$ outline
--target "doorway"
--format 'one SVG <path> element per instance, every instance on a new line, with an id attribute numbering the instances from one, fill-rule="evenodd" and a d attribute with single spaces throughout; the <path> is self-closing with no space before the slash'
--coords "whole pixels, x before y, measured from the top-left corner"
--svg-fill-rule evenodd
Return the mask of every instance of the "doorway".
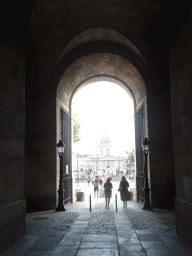
<path id="1" fill-rule="evenodd" d="M 87 196 L 91 194 L 94 198 L 93 190 L 95 177 L 99 175 L 100 181 L 100 188 L 102 189 L 104 183 L 109 176 L 112 180 L 114 189 L 114 193 L 116 193 L 122 176 L 125 176 L 129 182 L 130 186 L 129 191 L 130 189 L 131 200 L 135 200 L 135 181 L 136 177 L 135 158 L 135 142 L 134 119 L 134 103 L 132 97 L 128 95 L 124 89 L 118 85 L 114 83 L 106 81 L 102 81 L 89 84 L 85 86 L 75 94 L 72 102 L 73 132 L 72 169 L 74 173 L 75 191 L 84 191 Z M 101 190 L 99 194 L 100 197 L 104 197 L 103 190 Z"/>

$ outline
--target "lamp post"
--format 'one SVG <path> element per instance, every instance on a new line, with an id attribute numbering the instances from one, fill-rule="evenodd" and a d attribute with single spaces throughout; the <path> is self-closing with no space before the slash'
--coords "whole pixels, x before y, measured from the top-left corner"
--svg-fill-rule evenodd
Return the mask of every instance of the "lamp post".
<path id="1" fill-rule="evenodd" d="M 145 175 L 144 183 L 144 187 L 143 189 L 145 194 L 144 197 L 144 203 L 143 210 L 153 210 L 153 209 L 150 203 L 149 193 L 150 191 L 148 184 L 148 178 L 147 163 L 147 159 L 149 148 L 150 143 L 148 139 L 149 138 L 144 138 L 144 140 L 142 144 L 145 157 L 144 176 Z"/>
<path id="2" fill-rule="evenodd" d="M 60 179 L 59 183 L 58 198 L 58 205 L 56 209 L 56 211 L 65 211 L 64 202 L 64 198 L 63 181 L 63 160 L 65 145 L 62 140 L 59 140 L 59 143 L 57 144 L 57 148 L 60 159 Z"/>

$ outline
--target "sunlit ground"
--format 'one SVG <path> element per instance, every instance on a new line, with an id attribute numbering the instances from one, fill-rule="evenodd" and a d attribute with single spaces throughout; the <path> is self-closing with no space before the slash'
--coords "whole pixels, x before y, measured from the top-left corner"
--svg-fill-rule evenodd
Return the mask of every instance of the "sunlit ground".
<path id="1" fill-rule="evenodd" d="M 94 198 L 94 185 L 91 184 L 93 183 L 88 183 L 90 184 L 83 182 L 85 183 L 78 182 L 80 183 L 75 183 L 75 189 L 80 189 L 82 193 L 83 191 L 85 195 L 85 199 L 87 200 L 87 198 L 91 195 L 92 198 Z M 114 198 L 115 194 L 119 194 L 118 190 L 119 186 L 119 182 L 113 182 L 112 180 L 113 187 L 112 191 L 112 195 Z M 133 179 L 132 181 L 128 180 L 129 184 L 129 190 L 135 189 L 135 182 Z M 104 197 L 103 198 L 104 200 Z"/>

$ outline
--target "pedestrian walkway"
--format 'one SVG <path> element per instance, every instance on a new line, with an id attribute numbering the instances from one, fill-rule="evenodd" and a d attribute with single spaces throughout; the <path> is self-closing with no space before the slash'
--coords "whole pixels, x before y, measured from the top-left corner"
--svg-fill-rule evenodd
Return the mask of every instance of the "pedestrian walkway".
<path id="1" fill-rule="evenodd" d="M 62 212 L 49 211 L 27 214 L 27 229 L 25 237 L 2 256 L 85 256 L 140 256 L 192 256 L 192 248 L 187 245 L 175 232 L 175 217 L 173 211 L 161 210 L 155 209 L 152 211 L 144 211 L 141 204 L 129 201 L 126 209 L 123 205 L 118 196 L 117 212 L 116 210 L 115 197 L 111 200 L 110 209 L 105 209 L 105 205 L 104 198 L 93 198 L 91 212 L 88 198 L 83 202 L 78 202 L 66 206 L 66 211 Z"/>

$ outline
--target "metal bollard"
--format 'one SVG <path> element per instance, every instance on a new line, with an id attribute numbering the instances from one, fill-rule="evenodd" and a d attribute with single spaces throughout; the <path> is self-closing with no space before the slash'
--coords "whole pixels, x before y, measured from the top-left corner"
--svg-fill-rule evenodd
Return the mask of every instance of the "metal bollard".
<path id="1" fill-rule="evenodd" d="M 117 194 L 115 194 L 116 204 L 116 212 L 117 210 Z"/>
<path id="2" fill-rule="evenodd" d="M 91 211 L 91 193 L 90 195 L 90 213 Z"/>

